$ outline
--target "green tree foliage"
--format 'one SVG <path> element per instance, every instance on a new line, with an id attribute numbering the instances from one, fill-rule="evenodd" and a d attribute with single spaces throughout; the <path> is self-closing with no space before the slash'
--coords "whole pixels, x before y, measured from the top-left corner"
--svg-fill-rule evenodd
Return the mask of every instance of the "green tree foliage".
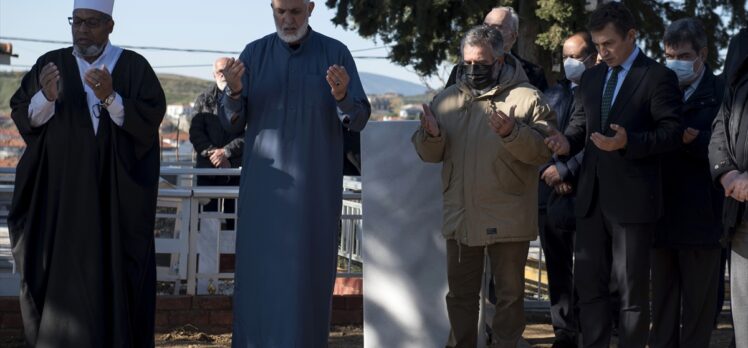
<path id="1" fill-rule="evenodd" d="M 588 14 L 585 10 L 585 0 L 470 0 L 326 0 L 326 6 L 337 10 L 332 22 L 345 28 L 353 28 L 364 38 L 379 38 L 386 44 L 391 45 L 389 59 L 399 65 L 410 66 L 423 75 L 431 75 L 436 72 L 438 64 L 446 60 L 457 60 L 461 34 L 471 27 L 481 23 L 486 13 L 495 6 L 510 5 L 516 9 L 520 17 L 520 37 L 516 49 L 521 56 L 537 62 L 550 72 L 553 55 L 559 56 L 561 44 L 566 36 L 577 31 L 584 30 Z M 696 17 L 702 21 L 710 38 L 709 63 L 713 66 L 719 66 L 718 49 L 726 47 L 730 35 L 735 29 L 746 25 L 746 0 L 684 0 L 678 1 L 622 0 L 634 15 L 639 29 L 640 46 L 657 58 L 663 53 L 661 41 L 665 29 L 672 20 L 687 17 Z"/>

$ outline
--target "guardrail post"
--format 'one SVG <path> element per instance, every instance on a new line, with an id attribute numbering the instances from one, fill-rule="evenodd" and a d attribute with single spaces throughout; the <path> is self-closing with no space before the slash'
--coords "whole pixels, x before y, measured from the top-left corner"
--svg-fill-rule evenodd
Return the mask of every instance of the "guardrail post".
<path id="1" fill-rule="evenodd" d="M 200 209 L 200 205 L 197 198 L 193 194 L 190 198 L 190 213 L 189 236 L 188 240 L 189 246 L 187 272 L 187 287 L 186 291 L 187 295 L 196 295 L 197 254 L 197 250 L 196 243 L 199 223 L 198 218 L 198 214 Z"/>

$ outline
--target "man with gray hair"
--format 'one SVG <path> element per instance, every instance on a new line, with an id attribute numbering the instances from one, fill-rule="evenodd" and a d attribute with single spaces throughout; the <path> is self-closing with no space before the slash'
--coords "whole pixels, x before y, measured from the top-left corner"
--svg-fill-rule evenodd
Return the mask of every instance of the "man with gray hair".
<path id="1" fill-rule="evenodd" d="M 371 109 L 359 78 L 353 56 L 344 44 L 311 29 L 309 22 L 315 3 L 307 0 L 272 0 L 271 5 L 276 31 L 247 45 L 238 60 L 230 59 L 224 69 L 226 84 L 218 115 L 226 128 L 236 133 L 246 129 L 239 197 L 236 248 L 236 271 L 232 347 L 327 347 L 328 340 L 332 295 L 336 272 L 337 242 L 342 204 L 343 164 L 343 132 L 360 132 L 368 121 Z"/>
<path id="2" fill-rule="evenodd" d="M 506 6 L 493 8 L 486 16 L 484 20 L 484 25 L 492 26 L 500 32 L 503 40 L 503 47 L 505 52 L 514 56 L 519 62 L 522 69 L 526 74 L 529 83 L 537 88 L 541 91 L 545 91 L 548 87 L 546 77 L 542 68 L 520 57 L 516 52 L 511 51 L 517 41 L 519 28 L 519 18 L 516 12 L 512 7 Z M 457 78 L 457 66 L 455 66 L 450 75 L 445 88 L 454 84 Z"/>
<path id="3" fill-rule="evenodd" d="M 720 238 L 722 233 L 721 223 L 723 194 L 712 184 L 708 154 L 708 146 L 711 134 L 711 125 L 719 110 L 724 91 L 724 83 L 713 74 L 706 62 L 707 54 L 707 36 L 701 23 L 695 18 L 684 18 L 673 22 L 665 31 L 663 41 L 667 66 L 676 73 L 683 96 L 684 105 L 680 113 L 683 125 L 682 147 L 662 157 L 663 183 L 663 214 L 655 231 L 651 261 L 652 295 L 652 325 L 649 337 L 649 347 L 668 347 L 682 345 L 705 347 L 709 345 L 718 293 L 721 252 Z"/>
<path id="4" fill-rule="evenodd" d="M 502 38 L 498 29 L 488 26 L 479 26 L 470 30 L 461 42 L 462 61 L 459 66 L 457 83 L 447 88 L 435 97 L 430 106 L 425 105 L 421 125 L 412 138 L 416 151 L 424 162 L 442 163 L 443 217 L 442 232 L 446 240 L 449 291 L 445 299 L 452 331 L 448 347 L 475 347 L 477 343 L 478 303 L 484 264 L 484 253 L 488 254 L 496 287 L 497 303 L 492 325 L 494 333 L 492 347 L 515 347 L 525 327 L 523 307 L 524 287 L 524 269 L 530 241 L 537 238 L 537 168 L 552 155 L 542 142 L 550 127 L 555 127 L 555 115 L 537 90 L 530 85 L 516 58 L 505 53 Z"/>

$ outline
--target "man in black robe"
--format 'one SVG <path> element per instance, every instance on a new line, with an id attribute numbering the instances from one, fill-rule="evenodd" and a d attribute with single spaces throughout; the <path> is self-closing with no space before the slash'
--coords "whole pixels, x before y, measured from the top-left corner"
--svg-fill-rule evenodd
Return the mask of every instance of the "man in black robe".
<path id="1" fill-rule="evenodd" d="M 153 236 L 159 169 L 158 128 L 165 112 L 165 97 L 157 77 L 145 59 L 136 53 L 111 45 L 108 38 L 114 26 L 111 14 L 113 0 L 76 0 L 70 23 L 75 46 L 48 52 L 39 58 L 11 99 L 12 117 L 27 146 L 18 164 L 13 201 L 8 220 L 13 253 L 21 278 L 20 302 L 27 345 L 38 347 L 154 347 L 155 281 L 154 240 Z"/>

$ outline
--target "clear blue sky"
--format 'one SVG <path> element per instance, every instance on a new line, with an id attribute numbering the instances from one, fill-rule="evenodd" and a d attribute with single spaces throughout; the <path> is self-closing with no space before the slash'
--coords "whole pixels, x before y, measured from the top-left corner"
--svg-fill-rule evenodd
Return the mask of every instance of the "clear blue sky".
<path id="1" fill-rule="evenodd" d="M 115 27 L 110 39 L 115 45 L 148 46 L 235 51 L 241 51 L 247 43 L 275 31 L 269 0 L 226 0 L 220 1 L 176 0 L 116 0 L 113 12 Z M 0 37 L 15 37 L 64 41 L 71 41 L 70 27 L 67 20 L 72 11 L 74 0 L 0 0 Z M 211 62 L 221 54 L 167 52 L 150 50 L 136 50 L 144 55 L 159 73 L 173 73 L 211 79 Z M 354 56 L 386 56 L 387 51 L 381 42 L 362 38 L 355 32 L 336 27 L 330 21 L 335 12 L 326 8 L 323 0 L 318 0 L 309 24 L 317 31 L 340 40 L 352 50 L 380 47 L 374 50 L 353 53 Z M 27 70 L 41 54 L 66 45 L 11 41 L 18 58 L 12 58 L 11 63 L 17 67 L 0 66 L 0 70 L 16 69 Z M 372 72 L 413 82 L 420 83 L 418 75 L 385 59 L 359 59 L 355 61 L 360 71 Z M 188 68 L 165 68 L 173 65 L 207 65 L 202 67 Z"/>

